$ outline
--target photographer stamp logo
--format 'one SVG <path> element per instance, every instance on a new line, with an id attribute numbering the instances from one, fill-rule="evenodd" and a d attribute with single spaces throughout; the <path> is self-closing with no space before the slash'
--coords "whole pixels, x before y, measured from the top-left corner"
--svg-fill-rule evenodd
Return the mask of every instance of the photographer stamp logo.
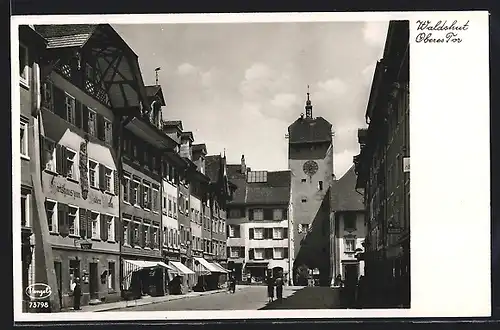
<path id="1" fill-rule="evenodd" d="M 469 30 L 469 21 L 464 22 L 460 22 L 456 20 L 450 22 L 446 20 L 442 21 L 433 22 L 428 20 L 417 20 L 417 30 L 418 32 L 415 41 L 418 43 L 460 43 L 463 41 L 462 36 L 463 32 Z"/>
<path id="2" fill-rule="evenodd" d="M 36 283 L 29 285 L 26 289 L 26 295 L 33 300 L 42 300 L 46 299 L 50 297 L 52 293 L 52 290 L 50 286 L 46 284 L 42 283 Z"/>

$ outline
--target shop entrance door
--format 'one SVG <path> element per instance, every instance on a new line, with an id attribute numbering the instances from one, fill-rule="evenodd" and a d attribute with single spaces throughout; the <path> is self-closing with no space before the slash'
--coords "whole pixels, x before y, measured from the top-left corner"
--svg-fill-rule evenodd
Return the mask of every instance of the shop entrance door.
<path id="1" fill-rule="evenodd" d="M 57 261 L 54 262 L 54 267 L 56 276 L 56 280 L 57 284 L 58 292 L 59 303 L 61 308 L 63 307 L 62 302 L 62 284 L 61 280 L 62 276 L 62 271 L 61 262 Z"/>
<path id="2" fill-rule="evenodd" d="M 90 263 L 89 266 L 90 266 L 89 277 L 89 287 L 90 299 L 97 299 L 98 297 L 98 278 L 97 263 Z"/>

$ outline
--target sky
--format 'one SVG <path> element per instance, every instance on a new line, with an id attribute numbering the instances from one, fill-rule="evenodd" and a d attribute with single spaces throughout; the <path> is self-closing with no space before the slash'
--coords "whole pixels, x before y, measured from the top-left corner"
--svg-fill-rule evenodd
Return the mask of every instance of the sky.
<path id="1" fill-rule="evenodd" d="M 160 67 L 159 78 L 167 105 L 163 110 L 163 120 L 182 120 L 184 130 L 193 132 L 196 143 L 206 143 L 208 154 L 220 154 L 225 152 L 229 163 L 238 163 L 244 153 L 247 165 L 254 170 L 279 170 L 288 168 L 288 154 L 287 127 L 303 113 L 309 84 L 314 117 L 322 116 L 334 126 L 334 172 L 338 179 L 353 165 L 353 156 L 359 153 L 356 130 L 367 126 L 364 116 L 376 62 L 381 59 L 389 22 L 308 22 L 304 23 L 250 23 L 135 25 L 112 25 L 138 56 L 145 85 L 155 84 L 155 68 Z"/>

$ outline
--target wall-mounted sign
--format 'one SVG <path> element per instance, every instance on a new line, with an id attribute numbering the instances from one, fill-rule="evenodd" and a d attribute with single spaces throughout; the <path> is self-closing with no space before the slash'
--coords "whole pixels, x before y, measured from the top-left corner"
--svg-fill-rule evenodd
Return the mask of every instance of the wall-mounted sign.
<path id="1" fill-rule="evenodd" d="M 391 227 L 393 228 L 388 228 L 387 230 L 388 234 L 400 234 L 402 230 L 402 228 L 398 227 Z"/>
<path id="2" fill-rule="evenodd" d="M 62 195 L 67 198 L 79 199 L 86 200 L 88 203 L 100 205 L 104 208 L 114 208 L 115 206 L 113 200 L 117 197 L 97 190 L 84 191 L 86 196 L 82 195 L 81 189 L 78 185 L 71 183 L 65 181 L 67 180 L 57 177 L 53 177 L 50 181 L 49 185 L 50 191 L 53 195 Z M 72 184 L 77 189 L 72 189 Z"/>
<path id="3" fill-rule="evenodd" d="M 403 172 L 410 172 L 410 157 L 404 157 L 403 160 Z"/>

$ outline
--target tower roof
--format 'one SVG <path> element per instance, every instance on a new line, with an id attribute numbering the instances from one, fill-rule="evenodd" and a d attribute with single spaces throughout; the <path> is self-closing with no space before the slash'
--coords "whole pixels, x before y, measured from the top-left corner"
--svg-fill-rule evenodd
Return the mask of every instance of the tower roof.
<path id="1" fill-rule="evenodd" d="M 306 118 L 300 117 L 293 123 L 288 127 L 289 141 L 290 144 L 299 143 L 307 143 L 328 142 L 332 142 L 332 126 L 327 120 L 322 117 L 312 118 Z"/>

